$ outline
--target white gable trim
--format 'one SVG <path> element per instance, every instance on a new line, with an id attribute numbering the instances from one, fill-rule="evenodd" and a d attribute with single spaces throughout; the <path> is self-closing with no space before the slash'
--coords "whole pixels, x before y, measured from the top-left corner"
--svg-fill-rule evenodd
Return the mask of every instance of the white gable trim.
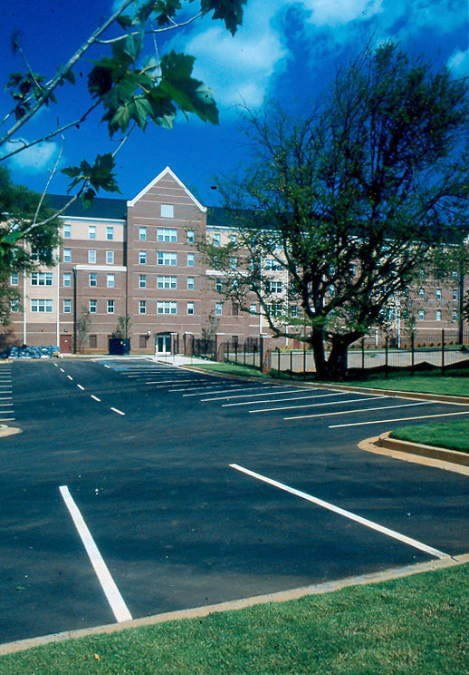
<path id="1" fill-rule="evenodd" d="M 174 173 L 168 165 L 153 181 L 149 184 L 132 200 L 127 201 L 127 206 L 132 207 L 154 186 L 164 177 L 169 174 L 184 191 L 198 208 L 199 208 L 201 212 L 206 213 L 208 208 L 202 206 L 200 203 Z"/>

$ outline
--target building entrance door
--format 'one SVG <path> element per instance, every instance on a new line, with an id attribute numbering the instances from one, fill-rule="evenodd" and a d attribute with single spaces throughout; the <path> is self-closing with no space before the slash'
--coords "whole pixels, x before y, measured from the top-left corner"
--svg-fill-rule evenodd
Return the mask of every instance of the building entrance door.
<path id="1" fill-rule="evenodd" d="M 60 335 L 60 351 L 63 353 L 71 353 L 72 351 L 72 336 L 70 335 Z"/>
<path id="2" fill-rule="evenodd" d="M 165 355 L 171 354 L 171 334 L 160 334 L 155 336 L 156 338 L 156 353 L 161 354 L 167 354 Z"/>

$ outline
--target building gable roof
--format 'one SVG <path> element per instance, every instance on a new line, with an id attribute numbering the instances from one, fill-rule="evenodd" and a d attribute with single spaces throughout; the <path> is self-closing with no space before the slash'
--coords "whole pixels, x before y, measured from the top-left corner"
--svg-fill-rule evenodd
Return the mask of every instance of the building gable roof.
<path id="1" fill-rule="evenodd" d="M 79 199 L 69 206 L 62 215 L 66 217 L 75 217 L 87 219 L 126 220 L 127 204 L 126 199 L 122 199 L 111 198 L 113 199 L 95 197 L 89 209 L 84 207 L 80 199 Z M 56 210 L 61 210 L 70 200 L 70 196 L 48 194 L 48 206 Z"/>
<path id="2" fill-rule="evenodd" d="M 163 178 L 168 175 L 172 177 L 174 180 L 184 191 L 197 207 L 204 213 L 208 210 L 203 206 L 200 203 L 188 189 L 180 180 L 174 173 L 168 165 L 154 180 L 150 183 L 133 199 L 128 201 L 127 204 L 129 207 L 133 207 L 141 198 Z"/>

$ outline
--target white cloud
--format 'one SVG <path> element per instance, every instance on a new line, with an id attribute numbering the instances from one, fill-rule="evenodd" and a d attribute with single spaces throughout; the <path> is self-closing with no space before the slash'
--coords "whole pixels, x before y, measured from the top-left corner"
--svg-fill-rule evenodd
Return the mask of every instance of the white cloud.
<path id="1" fill-rule="evenodd" d="M 327 26 L 331 27 L 346 24 L 356 20 L 368 20 L 371 16 L 383 12 L 382 0 L 303 0 L 303 2 L 298 2 L 298 5 L 303 7 L 306 11 L 312 12 L 307 21 L 316 26 Z"/>
<path id="2" fill-rule="evenodd" d="M 460 76 L 469 76 L 469 49 L 465 51 L 457 50 L 449 57 L 448 63 L 448 67 L 452 70 L 455 75 Z"/>
<path id="3" fill-rule="evenodd" d="M 47 168 L 52 168 L 52 164 L 56 160 L 59 150 L 58 145 L 54 142 L 43 142 L 21 151 L 17 154 L 12 156 L 8 161 L 11 168 L 27 173 L 32 174 L 40 172 Z M 22 140 L 19 139 L 15 141 L 11 141 L 6 144 L 6 151 L 10 152 L 17 149 Z"/>

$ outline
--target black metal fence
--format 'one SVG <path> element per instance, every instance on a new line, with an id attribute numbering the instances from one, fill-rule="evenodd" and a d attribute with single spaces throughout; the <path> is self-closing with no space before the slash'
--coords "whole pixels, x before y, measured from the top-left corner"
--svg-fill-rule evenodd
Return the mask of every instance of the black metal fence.
<path id="1" fill-rule="evenodd" d="M 412 333 L 399 340 L 399 346 L 392 337 L 386 337 L 374 347 L 369 337 L 362 339 L 348 349 L 348 374 L 365 376 L 373 372 L 409 371 L 411 375 L 417 371 L 437 369 L 442 372 L 461 367 L 469 367 L 469 333 L 464 335 L 464 345 L 457 344 L 450 333 L 449 337 L 444 330 L 434 333 Z M 220 344 L 213 354 L 218 354 L 218 360 L 249 366 L 268 371 L 277 376 L 304 377 L 315 372 L 314 355 L 306 344 L 300 349 L 279 348 L 279 340 L 259 338 L 248 340 L 242 344 L 236 340 Z"/>

